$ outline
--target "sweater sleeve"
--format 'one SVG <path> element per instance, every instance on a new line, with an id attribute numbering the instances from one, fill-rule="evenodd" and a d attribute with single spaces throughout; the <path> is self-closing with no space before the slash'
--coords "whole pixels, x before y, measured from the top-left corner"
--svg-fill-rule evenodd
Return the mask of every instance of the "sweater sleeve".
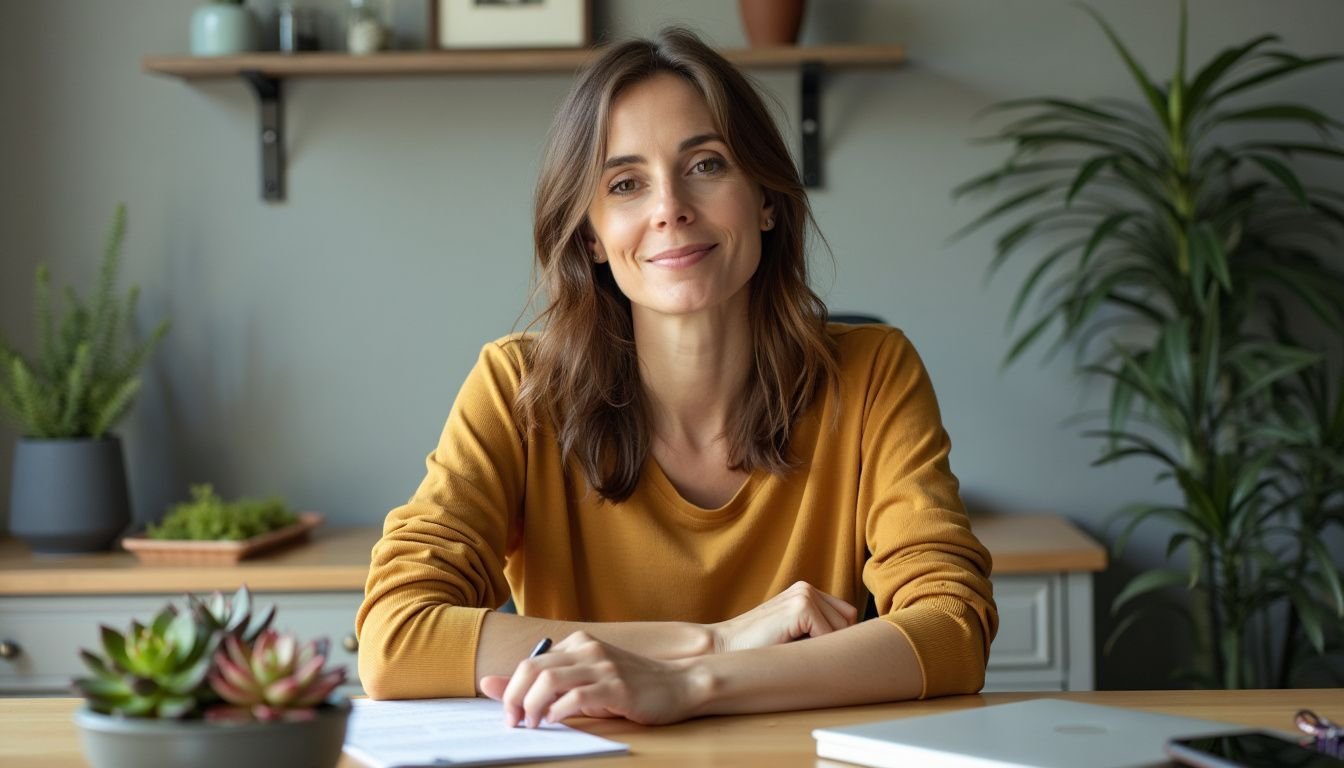
<path id="1" fill-rule="evenodd" d="M 904 632 L 916 653 L 923 677 L 921 698 L 978 691 L 983 685 L 990 644 L 997 630 L 998 618 L 990 584 L 991 556 L 972 532 L 958 492 L 959 483 L 949 466 L 950 439 L 943 427 L 931 381 L 915 349 L 900 331 L 890 330 L 876 352 L 866 407 L 860 479 L 860 496 L 869 500 L 864 532 L 870 555 L 863 572 L 865 584 L 874 596 L 879 616 Z"/>
<path id="2" fill-rule="evenodd" d="M 508 340 L 487 345 L 457 396 L 436 448 L 426 457 L 427 474 L 410 500 L 387 514 L 381 539 L 374 547 L 363 602 L 356 616 L 361 681 L 369 695 L 376 699 L 475 696 L 475 654 L 485 612 L 502 604 L 510 595 L 503 571 L 507 547 L 515 539 L 525 482 L 525 446 L 512 410 L 520 378 L 520 365 L 508 352 Z"/>

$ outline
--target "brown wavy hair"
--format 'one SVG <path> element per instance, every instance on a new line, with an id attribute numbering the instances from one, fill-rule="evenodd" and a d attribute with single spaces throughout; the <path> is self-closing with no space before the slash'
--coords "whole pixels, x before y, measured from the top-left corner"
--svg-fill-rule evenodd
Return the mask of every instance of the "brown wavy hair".
<path id="1" fill-rule="evenodd" d="M 632 495 L 650 451 L 651 425 L 640 377 L 629 301 L 620 291 L 607 264 L 595 264 L 586 247 L 587 211 L 595 195 L 606 153 L 606 128 L 612 103 L 623 89 L 663 72 L 683 77 L 704 97 L 717 129 L 741 168 L 760 185 L 773 208 L 776 226 L 762 233 L 762 258 L 750 282 L 749 318 L 754 352 L 750 372 L 725 432 L 731 469 L 784 474 L 796 466 L 788 448 L 794 424 L 837 372 L 835 345 L 825 330 L 827 308 L 809 286 L 805 249 L 807 226 L 815 223 L 793 160 L 762 99 L 743 74 L 690 31 L 673 26 L 651 40 L 640 39 L 610 45 L 579 76 L 550 128 L 535 196 L 534 244 L 537 261 L 537 289 L 544 290 L 549 303 L 533 322 L 544 326 L 524 348 L 527 363 L 515 408 L 523 428 L 553 427 L 566 461 L 576 458 L 589 483 L 605 500 L 620 502 Z"/>

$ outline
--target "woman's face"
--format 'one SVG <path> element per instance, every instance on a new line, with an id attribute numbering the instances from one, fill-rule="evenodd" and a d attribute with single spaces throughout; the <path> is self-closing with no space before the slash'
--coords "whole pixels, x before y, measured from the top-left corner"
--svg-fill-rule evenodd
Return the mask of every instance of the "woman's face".
<path id="1" fill-rule="evenodd" d="M 747 286 L 761 258 L 761 232 L 773 225 L 771 208 L 765 203 L 761 186 L 746 176 L 717 132 L 706 102 L 696 89 L 679 76 L 661 73 L 625 89 L 612 103 L 607 131 L 607 156 L 588 216 L 594 238 L 589 243 L 596 261 L 609 264 L 618 286 L 632 304 L 633 312 L 681 315 L 729 310 L 748 301 Z"/>

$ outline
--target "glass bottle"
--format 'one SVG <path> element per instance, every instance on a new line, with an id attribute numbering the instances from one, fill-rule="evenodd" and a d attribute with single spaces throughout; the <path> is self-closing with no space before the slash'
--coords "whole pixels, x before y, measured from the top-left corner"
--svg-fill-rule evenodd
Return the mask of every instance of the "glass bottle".
<path id="1" fill-rule="evenodd" d="M 278 48 L 281 52 L 290 53 L 308 51 L 316 51 L 320 49 L 316 11 L 311 8 L 300 7 L 292 0 L 281 0 L 277 7 Z"/>

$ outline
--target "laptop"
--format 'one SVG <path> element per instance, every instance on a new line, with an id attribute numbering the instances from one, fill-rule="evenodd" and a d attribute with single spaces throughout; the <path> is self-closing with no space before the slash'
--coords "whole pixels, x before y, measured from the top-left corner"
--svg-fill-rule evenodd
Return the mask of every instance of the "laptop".
<path id="1" fill-rule="evenodd" d="M 1223 732 L 1242 728 L 1232 724 L 1054 699 L 1033 700 L 845 727 L 817 729 L 812 734 L 817 742 L 817 756 L 879 768 L 1058 768 L 1136 768 L 1172 765 L 1164 755 L 1163 746 L 1169 738 Z"/>

